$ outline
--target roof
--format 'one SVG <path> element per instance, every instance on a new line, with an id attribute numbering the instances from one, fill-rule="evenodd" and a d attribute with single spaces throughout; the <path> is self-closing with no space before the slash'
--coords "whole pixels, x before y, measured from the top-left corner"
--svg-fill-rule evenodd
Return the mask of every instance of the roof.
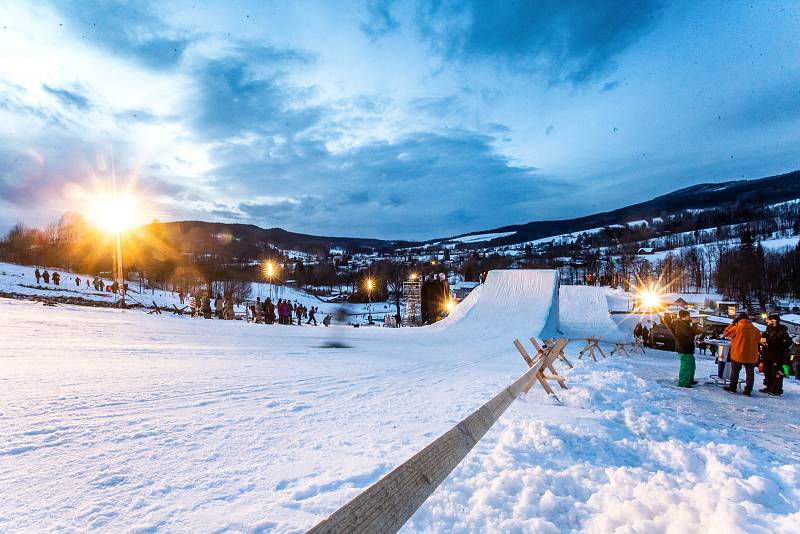
<path id="1" fill-rule="evenodd" d="M 704 319 L 713 323 L 722 324 L 731 324 L 734 319 L 724 317 L 709 315 L 705 315 Z M 753 322 L 753 325 L 762 332 L 766 330 L 766 326 L 758 323 Z"/>

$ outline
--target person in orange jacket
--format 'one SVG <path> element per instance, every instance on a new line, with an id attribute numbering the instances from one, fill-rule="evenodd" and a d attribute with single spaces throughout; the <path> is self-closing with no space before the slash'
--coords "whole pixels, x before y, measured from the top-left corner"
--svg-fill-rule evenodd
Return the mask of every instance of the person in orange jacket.
<path id="1" fill-rule="evenodd" d="M 736 393 L 741 369 L 745 367 L 746 381 L 743 394 L 751 397 L 754 381 L 754 366 L 758 363 L 759 351 L 760 331 L 754 326 L 746 312 L 742 312 L 736 318 L 725 330 L 723 335 L 731 341 L 730 355 L 731 367 L 730 385 L 724 389 L 731 393 Z"/>

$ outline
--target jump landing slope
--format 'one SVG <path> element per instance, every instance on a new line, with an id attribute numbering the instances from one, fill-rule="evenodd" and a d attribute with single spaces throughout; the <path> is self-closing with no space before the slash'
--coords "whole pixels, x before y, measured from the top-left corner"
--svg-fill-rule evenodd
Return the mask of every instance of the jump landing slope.
<path id="1" fill-rule="evenodd" d="M 620 330 L 609 314 L 609 307 L 605 289 L 599 287 L 566 285 L 560 287 L 559 296 L 559 327 L 562 333 L 568 337 L 577 338 L 591 335 L 600 337 L 608 341 L 625 341 L 626 337 Z"/>
<path id="2" fill-rule="evenodd" d="M 546 337 L 558 334 L 559 311 L 558 306 L 559 274 L 554 270 L 517 270 L 494 270 L 489 272 L 484 284 L 474 289 L 452 312 L 448 317 L 431 327 L 437 330 L 446 331 L 448 335 L 457 335 L 464 338 L 478 337 L 482 339 L 501 338 L 507 343 L 514 338 L 526 339 L 532 336 Z"/>

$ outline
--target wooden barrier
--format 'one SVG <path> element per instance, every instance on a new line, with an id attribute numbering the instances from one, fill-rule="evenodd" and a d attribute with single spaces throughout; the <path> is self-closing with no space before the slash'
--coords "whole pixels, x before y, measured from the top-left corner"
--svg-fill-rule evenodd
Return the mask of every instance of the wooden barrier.
<path id="1" fill-rule="evenodd" d="M 565 378 L 558 373 L 553 366 L 554 361 L 568 344 L 568 340 L 558 340 L 549 347 L 545 348 L 541 347 L 535 339 L 531 337 L 530 341 L 537 350 L 537 355 L 532 358 L 528 353 L 519 340 L 515 339 L 513 343 L 522 356 L 526 363 L 531 367 L 538 366 L 541 370 L 535 375 L 535 379 L 523 390 L 526 394 L 537 381 L 548 394 L 555 396 L 554 392 L 547 382 L 548 379 L 557 381 L 562 389 L 567 389 L 565 382 Z M 549 371 L 552 374 L 546 374 L 545 371 Z"/>
<path id="2" fill-rule="evenodd" d="M 604 358 L 606 358 L 606 356 L 599 344 L 602 338 L 591 336 L 583 339 L 585 339 L 587 343 L 586 347 L 580 351 L 578 359 L 582 359 L 584 355 L 587 351 L 594 361 L 597 361 L 594 350 L 597 349 Z"/>
<path id="3" fill-rule="evenodd" d="M 610 355 L 611 356 L 612 356 L 616 353 L 620 354 L 624 354 L 625 356 L 630 357 L 630 355 L 627 351 L 624 342 L 616 342 L 613 349 L 611 350 Z"/>
<path id="4" fill-rule="evenodd" d="M 566 344 L 566 340 L 560 340 L 547 352 L 547 358 L 542 358 L 514 382 L 450 430 L 354 498 L 308 532 L 313 534 L 328 533 L 396 533 L 494 424 L 514 400 L 522 394 L 540 371 L 546 360 Z"/>

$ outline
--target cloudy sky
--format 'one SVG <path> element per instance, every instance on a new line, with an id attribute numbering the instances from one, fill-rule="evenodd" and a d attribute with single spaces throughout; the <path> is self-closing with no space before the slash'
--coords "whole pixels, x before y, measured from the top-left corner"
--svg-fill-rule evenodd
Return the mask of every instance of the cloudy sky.
<path id="1" fill-rule="evenodd" d="M 250 223 L 308 233 L 393 238 L 430 238 L 540 219 L 565 218 L 622 206 L 695 183 L 759 177 L 800 169 L 800 10 L 798 2 L 695 2 L 516 1 L 196 2 L 0 1 L 0 231 L 17 221 L 41 225 L 68 209 L 78 210 L 115 177 L 136 189 L 147 217 L 165 220 L 195 219 Z"/>

